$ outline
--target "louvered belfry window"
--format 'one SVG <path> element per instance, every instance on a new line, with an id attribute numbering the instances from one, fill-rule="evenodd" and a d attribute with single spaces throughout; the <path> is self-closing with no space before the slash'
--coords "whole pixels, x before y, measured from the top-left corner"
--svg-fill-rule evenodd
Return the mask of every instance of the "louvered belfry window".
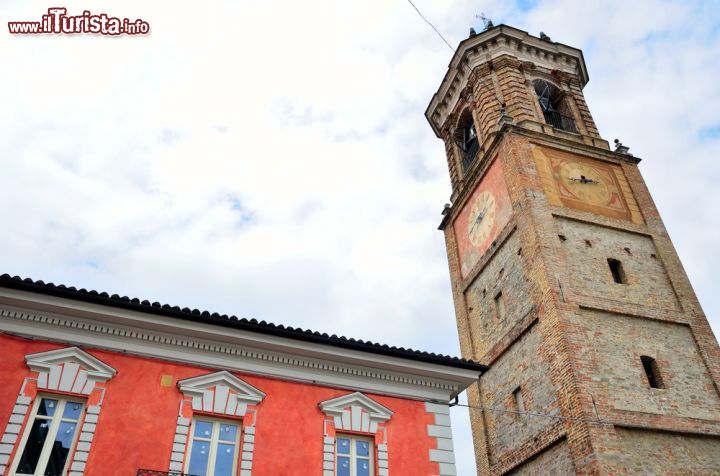
<path id="1" fill-rule="evenodd" d="M 557 129 L 577 133 L 575 122 L 570 113 L 563 97 L 563 94 L 558 87 L 547 81 L 543 80 L 535 80 L 533 84 L 540 106 L 544 116 L 545 122 Z"/>
<path id="2" fill-rule="evenodd" d="M 468 113 L 461 122 L 459 127 L 455 129 L 453 136 L 454 136 L 454 140 L 461 152 L 461 161 L 463 173 L 466 173 L 474 161 L 478 154 L 479 148 L 479 143 L 476 130 L 471 117 Z"/>

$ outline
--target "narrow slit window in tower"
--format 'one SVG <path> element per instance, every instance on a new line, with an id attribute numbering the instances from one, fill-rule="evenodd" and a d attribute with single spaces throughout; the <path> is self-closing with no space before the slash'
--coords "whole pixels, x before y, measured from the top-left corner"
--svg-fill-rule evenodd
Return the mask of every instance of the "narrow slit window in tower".
<path id="1" fill-rule="evenodd" d="M 525 406 L 523 397 L 521 389 L 521 387 L 517 387 L 513 392 L 514 402 L 515 402 L 516 410 L 519 412 L 525 412 Z"/>
<path id="2" fill-rule="evenodd" d="M 626 284 L 627 280 L 621 261 L 612 258 L 608 258 L 607 262 L 609 266 L 614 282 L 620 284 Z"/>
<path id="3" fill-rule="evenodd" d="M 495 314 L 498 319 L 503 319 L 505 314 L 505 305 L 503 295 L 501 291 L 494 297 L 495 309 Z"/>
<path id="4" fill-rule="evenodd" d="M 653 388 L 661 389 L 665 388 L 661 377 L 657 363 L 655 359 L 651 357 L 642 355 L 641 360 L 647 379 L 649 385 Z"/>

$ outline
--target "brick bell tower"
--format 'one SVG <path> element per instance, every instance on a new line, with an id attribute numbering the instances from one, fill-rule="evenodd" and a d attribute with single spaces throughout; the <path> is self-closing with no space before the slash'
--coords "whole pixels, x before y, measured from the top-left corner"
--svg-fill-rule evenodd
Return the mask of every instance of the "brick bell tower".
<path id="1" fill-rule="evenodd" d="M 468 392 L 471 411 L 478 474 L 716 474 L 720 465 L 720 350 L 638 169 L 639 160 L 618 142 L 613 151 L 599 134 L 582 93 L 589 76 L 581 51 L 501 24 L 461 42 L 447 72 L 425 113 L 434 131 L 444 141 L 452 185 L 451 205 L 446 207 L 440 228 L 445 234 L 462 355 L 491 366 Z"/>

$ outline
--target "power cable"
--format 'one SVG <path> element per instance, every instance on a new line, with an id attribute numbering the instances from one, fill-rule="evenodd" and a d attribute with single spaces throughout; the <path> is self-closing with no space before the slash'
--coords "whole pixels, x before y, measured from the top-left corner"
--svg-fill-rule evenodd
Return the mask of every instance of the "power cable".
<path id="1" fill-rule="evenodd" d="M 413 2 L 412 0 L 408 0 L 408 1 L 422 19 L 432 28 L 443 41 L 454 53 L 456 52 L 455 48 L 451 45 L 434 25 L 427 19 Z"/>
<path id="2" fill-rule="evenodd" d="M 544 413 L 531 412 L 515 410 L 511 410 L 504 408 L 479 406 L 457 403 L 447 404 L 449 403 L 443 402 L 431 401 L 430 403 L 445 405 L 449 407 L 463 407 L 471 409 L 475 409 L 485 411 L 489 411 L 497 413 L 507 413 L 516 414 L 524 416 L 550 418 L 559 420 L 579 422 L 590 424 L 608 425 L 609 423 L 604 422 L 598 418 L 590 420 L 577 417 L 569 417 Z"/>
<path id="3" fill-rule="evenodd" d="M 435 26 L 428 20 L 414 3 L 412 0 L 407 0 L 424 22 L 428 24 L 437 34 L 442 40 L 453 52 L 455 54 L 457 53 L 456 49 L 452 46 Z M 504 107 L 504 102 L 493 85 L 488 85 L 483 78 L 478 78 L 479 82 L 490 89 L 493 93 L 496 99 L 501 106 Z M 459 65 L 461 70 L 463 65 L 468 69 L 468 76 L 472 71 L 468 63 L 461 56 Z"/>

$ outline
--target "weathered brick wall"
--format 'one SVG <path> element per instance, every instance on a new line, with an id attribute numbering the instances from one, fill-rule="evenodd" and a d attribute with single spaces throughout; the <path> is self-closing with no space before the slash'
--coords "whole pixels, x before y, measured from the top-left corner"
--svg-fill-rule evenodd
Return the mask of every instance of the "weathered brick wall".
<path id="1" fill-rule="evenodd" d="M 535 78 L 549 81 L 565 92 L 565 100 L 569 115 L 574 119 L 579 133 L 599 138 L 599 133 L 589 110 L 578 82 L 572 75 L 534 66 L 509 55 L 502 55 L 483 65 L 476 67 L 469 79 L 476 100 L 473 105 L 476 112 L 476 127 L 482 141 L 499 130 L 500 104 L 505 104 L 506 112 L 517 124 L 527 120 L 541 123 L 545 122 L 532 82 Z"/>
<path id="2" fill-rule="evenodd" d="M 538 357 L 538 350 L 541 346 L 542 337 L 537 326 L 533 326 L 503 354 L 493 363 L 490 370 L 481 376 L 482 402 L 484 406 L 498 409 L 517 410 L 512 392 L 520 386 L 526 412 L 554 415 L 560 414 L 556 398 L 556 393 L 551 383 L 549 365 Z M 493 465 L 506 453 L 517 449 L 554 424 L 556 420 L 552 418 L 523 415 L 507 412 L 498 412 L 488 411 L 485 416 L 486 432 L 488 436 L 490 461 Z"/>
<path id="3" fill-rule="evenodd" d="M 565 260 L 567 275 L 575 291 L 583 295 L 652 307 L 658 307 L 668 309 L 679 309 L 679 304 L 657 251 L 650 237 L 615 229 L 573 220 L 557 219 L 557 230 L 565 239 L 562 243 L 562 248 L 565 252 Z M 614 282 L 608 263 L 608 257 L 621 261 L 627 280 L 627 284 L 619 284 Z"/>
<path id="4" fill-rule="evenodd" d="M 510 412 L 471 411 L 479 474 L 537 474 L 578 472 L 585 474 L 613 474 L 625 471 L 618 461 L 625 452 L 617 432 L 630 426 L 665 431 L 720 433 L 720 403 L 703 354 L 696 345 L 695 318 L 685 310 L 693 309 L 677 295 L 679 266 L 668 264 L 666 234 L 659 235 L 653 227 L 548 204 L 533 160 L 530 143 L 541 139 L 510 133 L 493 152 L 501 158 L 514 211 L 513 221 L 494 244 L 477 276 L 466 281 L 460 277 L 454 240 L 448 241 L 459 330 L 465 351 L 492 367 L 481 379 L 479 391 L 470 391 L 471 405 L 514 410 L 513 391 L 520 386 L 527 411 L 560 415 L 564 420 L 536 417 L 519 417 Z M 669 379 L 667 390 L 648 389 L 639 355 L 654 356 Z M 615 284 L 606 259 L 620 259 L 629 283 Z M 638 195 L 636 179 L 628 172 L 629 181 L 646 220 L 655 225 L 645 197 Z M 506 309 L 504 319 L 496 319 L 493 299 L 499 290 L 503 293 Z"/>
<path id="5" fill-rule="evenodd" d="M 483 141 L 489 137 L 492 133 L 497 131 L 498 120 L 500 116 L 501 98 L 498 88 L 495 83 L 494 74 L 489 64 L 484 64 L 474 70 L 470 78 L 470 82 L 475 100 L 473 105 L 475 109 L 475 116 L 477 120 L 476 129 L 480 137 Z"/>
<path id="6" fill-rule="evenodd" d="M 590 408 L 591 402 L 578 399 L 574 370 L 567 360 L 568 349 L 557 302 L 556 277 L 548 272 L 546 257 L 548 238 L 540 230 L 553 224 L 553 217 L 534 211 L 531 203 L 541 198 L 542 185 L 534 176 L 534 165 L 528 141 L 519 135 L 508 134 L 493 153 L 502 158 L 504 174 L 517 217 L 501 235 L 491 250 L 497 257 L 505 256 L 513 269 L 505 268 L 504 273 L 509 273 L 510 294 L 526 285 L 528 302 L 510 302 L 523 297 L 508 300 L 506 304 L 524 310 L 507 313 L 508 324 L 490 336 L 495 345 L 484 344 L 473 332 L 479 328 L 465 324 L 468 308 L 463 290 L 467 283 L 463 283 L 456 260 L 451 257 L 451 272 L 461 341 L 486 350 L 486 354 L 474 353 L 482 362 L 501 369 L 493 378 L 481 381 L 482 392 L 492 392 L 481 399 L 474 390 L 468 393 L 471 404 L 510 410 L 514 408 L 512 393 L 520 384 L 529 410 L 542 413 L 548 408 L 557 409 L 557 414 L 568 417 Z M 540 453 L 560 438 L 565 438 L 572 457 L 583 459 L 584 470 L 592 470 L 595 461 L 592 457 L 587 428 L 582 422 L 539 417 L 538 421 L 523 426 L 488 422 L 492 418 L 507 418 L 512 413 L 480 412 L 471 412 L 479 474 L 504 474 Z M 493 257 L 486 266 L 497 271 L 487 272 L 488 283 L 497 278 L 503 260 Z M 529 383 L 505 381 L 503 377 L 525 371 Z M 517 228 L 507 241 L 502 239 L 513 226 Z M 506 445 L 507 451 L 499 451 L 496 445 Z M 516 272 L 523 273 L 524 279 L 513 277 Z M 457 249 L 448 249 L 453 257 Z M 456 206 L 461 207 L 463 202 L 459 200 Z M 510 259 L 512 252 L 517 258 Z"/>
<path id="7" fill-rule="evenodd" d="M 620 440 L 620 445 L 623 449 L 618 469 L 625 470 L 627 474 L 660 475 L 715 475 L 720 474 L 720 437 L 706 437 L 683 434 L 623 429 L 617 429 Z"/>
<path id="8" fill-rule="evenodd" d="M 568 81 L 567 86 L 569 90 L 571 98 L 575 105 L 580 116 L 582 125 L 583 125 L 588 135 L 595 137 L 600 137 L 599 133 L 585 99 L 580 85 L 576 79 L 573 78 Z"/>
<path id="9" fill-rule="evenodd" d="M 502 99 L 506 106 L 506 112 L 518 122 L 528 119 L 537 119 L 534 104 L 537 100 L 534 92 L 530 91 L 521 67 L 521 61 L 516 58 L 506 55 L 493 59 L 492 64 L 497 76 L 497 81 L 501 94 Z"/>
<path id="10" fill-rule="evenodd" d="M 482 141 L 489 138 L 500 129 L 498 121 L 500 117 L 502 103 L 505 105 L 506 111 L 517 123 L 526 120 L 545 122 L 536 105 L 537 99 L 535 93 L 531 88 L 528 80 L 521 67 L 522 63 L 518 59 L 508 55 L 503 55 L 490 62 L 476 68 L 468 80 L 473 89 L 473 94 L 476 99 L 473 105 L 476 112 L 476 128 Z"/>
<path id="11" fill-rule="evenodd" d="M 530 298 L 526 275 L 523 268 L 521 257 L 518 253 L 521 247 L 517 234 L 512 234 L 482 270 L 465 292 L 465 297 L 472 327 L 473 337 L 476 342 L 475 350 L 479 358 L 484 362 L 489 360 L 488 352 L 499 343 L 502 339 L 518 321 L 532 309 L 532 302 Z M 495 307 L 495 297 L 501 292 L 505 310 L 503 317 L 498 316 Z"/>
<path id="12" fill-rule="evenodd" d="M 538 476 L 553 475 L 560 476 L 573 474 L 575 471 L 568 445 L 566 440 L 562 440 L 557 443 L 507 474 L 514 476 Z"/>
<path id="13" fill-rule="evenodd" d="M 707 370 L 701 359 L 688 326 L 682 324 L 589 310 L 585 310 L 578 315 L 576 324 L 581 327 L 592 344 L 594 366 L 592 370 L 593 377 L 588 384 L 601 412 L 607 414 L 610 409 L 720 421 L 720 400 Z M 640 359 L 641 354 L 656 359 L 665 389 L 654 389 L 649 386 Z"/>

